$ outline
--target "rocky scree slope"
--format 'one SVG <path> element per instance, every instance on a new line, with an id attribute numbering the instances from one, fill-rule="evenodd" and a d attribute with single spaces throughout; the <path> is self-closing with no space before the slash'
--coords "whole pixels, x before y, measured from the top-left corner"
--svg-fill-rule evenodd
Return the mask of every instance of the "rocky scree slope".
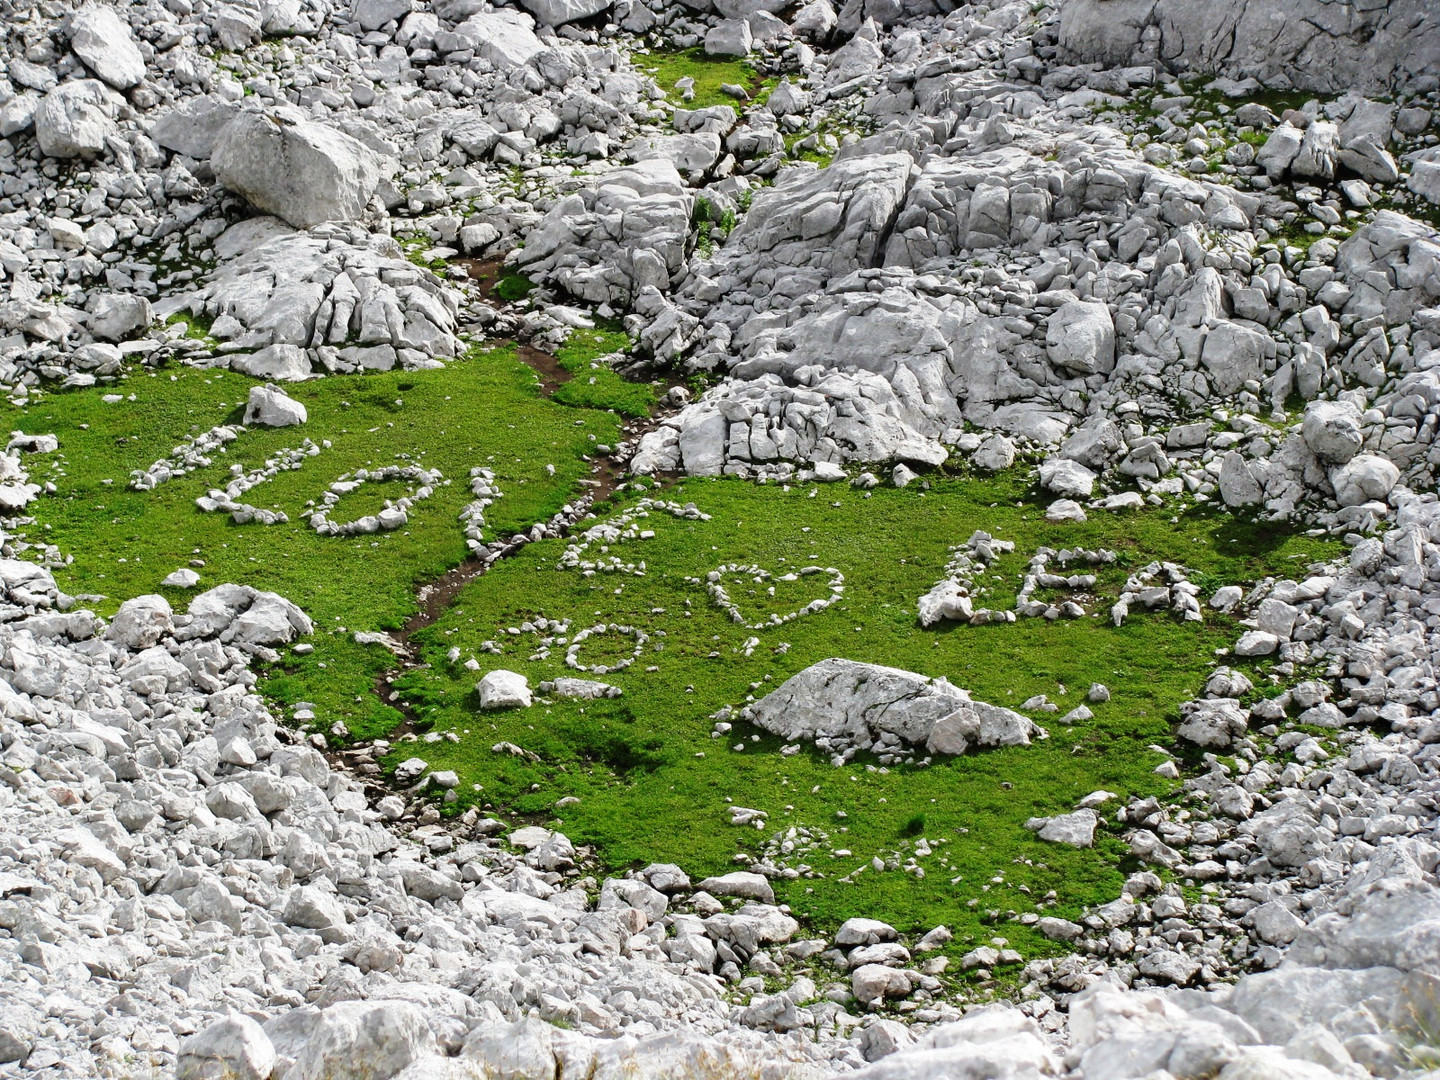
<path id="1" fill-rule="evenodd" d="M 0 155 L 0 383 L 15 402 L 47 383 L 88 386 L 134 362 L 220 364 L 272 381 L 444 363 L 466 329 L 556 337 L 589 314 L 620 318 L 647 354 L 721 380 L 639 443 L 633 470 L 808 478 L 868 464 L 1039 466 L 1041 486 L 1075 505 L 1108 494 L 1302 520 L 1350 541 L 1349 564 L 1224 599 L 1253 621 L 1235 651 L 1319 675 L 1261 702 L 1226 668 L 1185 711 L 1180 734 L 1204 755 L 1180 802 L 1077 807 L 1125 823 L 1140 870 L 1112 905 L 1044 928 L 1075 953 L 1026 965 L 1019 1007 L 968 1013 L 936 1005 L 915 1028 L 848 1010 L 931 991 L 892 929 L 855 919 L 828 941 L 803 941 L 758 874 L 691 883 L 673 866 L 586 883 L 584 854 L 558 833 L 518 831 L 503 845 L 486 819 L 397 835 L 398 796 L 373 805 L 312 746 L 278 728 L 252 693 L 248 659 L 309 629 L 287 600 L 222 585 L 178 616 L 156 597 L 131 600 L 107 626 L 60 594 L 36 559 L 64 557 L 22 536 L 7 536 L 0 902 L 5 987 L 0 1069 L 45 1075 L 327 1076 L 365 1066 L 371 1075 L 784 1074 L 863 1068 L 874 1076 L 1329 1077 L 1418 1071 L 1434 1033 L 1436 604 L 1435 349 L 1440 340 L 1435 28 L 1423 5 L 1183 5 L 1115 0 L 965 5 L 817 0 L 792 12 L 763 5 L 542 2 L 492 9 L 474 0 L 236 3 L 13 6 L 6 29 Z M 643 75 L 642 46 L 662 43 L 751 58 L 778 81 L 763 100 L 689 109 Z M 442 261 L 462 254 L 507 260 L 542 286 L 535 300 L 497 312 Z M 777 955 L 838 957 L 850 983 L 828 998 L 802 973 L 776 991 Z M 43 490 L 6 454 L 5 509 L 17 514 Z M 724 964 L 754 971 L 744 1006 L 721 994 Z M 396 237 L 418 241 L 434 271 L 409 261 Z M 1342 758 L 1307 733 L 1333 730 Z M 976 967 L 1007 958 L 985 945 Z"/>

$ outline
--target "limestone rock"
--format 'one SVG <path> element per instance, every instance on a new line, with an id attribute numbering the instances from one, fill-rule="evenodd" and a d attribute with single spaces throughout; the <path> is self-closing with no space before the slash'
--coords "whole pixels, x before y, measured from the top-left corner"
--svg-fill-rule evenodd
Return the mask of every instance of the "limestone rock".
<path id="1" fill-rule="evenodd" d="M 806 668 L 746 710 L 750 721 L 788 741 L 812 741 L 840 752 L 851 746 L 866 747 L 886 735 L 934 753 L 959 754 L 974 746 L 1028 745 L 1031 737 L 1041 733 L 1030 720 L 1013 711 L 970 699 L 968 693 L 945 682 L 898 669 L 831 658 Z"/>
<path id="2" fill-rule="evenodd" d="M 1087 499 L 1091 496 L 1097 478 L 1096 474 L 1076 461 L 1061 457 L 1052 457 L 1043 462 L 1040 467 L 1039 474 L 1042 487 L 1059 495 Z"/>
<path id="3" fill-rule="evenodd" d="M 210 161 L 220 182 L 264 212 L 274 214 L 300 229 L 328 221 L 355 219 L 363 212 L 386 170 L 384 161 L 372 149 L 334 128 L 310 120 L 297 111 L 283 108 L 266 112 L 244 111 L 230 121 L 215 142 Z"/>
<path id="4" fill-rule="evenodd" d="M 1387 458 L 1374 454 L 1360 454 L 1333 471 L 1330 478 L 1335 491 L 1336 499 L 1342 507 L 1355 506 L 1373 500 L 1385 502 L 1399 480 L 1400 474 L 1398 467 Z"/>
<path id="5" fill-rule="evenodd" d="M 158 117 L 151 126 L 151 136 L 159 146 L 204 161 L 210 157 L 223 131 L 240 111 L 240 106 L 212 95 L 201 95 L 181 100 Z"/>
<path id="6" fill-rule="evenodd" d="M 283 427 L 304 424 L 309 417 L 305 406 L 291 398 L 280 388 L 271 384 L 251 387 L 243 420 L 244 425 L 257 425 L 271 427 Z"/>
<path id="7" fill-rule="evenodd" d="M 210 1080 L 217 1077 L 233 1078 L 237 1080 L 268 1080 L 277 1058 L 275 1048 L 261 1026 L 249 1017 L 242 1014 L 233 1015 L 211 1024 L 182 1043 L 176 1065 L 177 1080 Z"/>
<path id="8" fill-rule="evenodd" d="M 476 688 L 482 709 L 516 708 L 528 708 L 534 702 L 527 679 L 521 674 L 503 669 L 497 669 L 486 674 L 479 682 Z"/>
<path id="9" fill-rule="evenodd" d="M 1197 7 L 1182 0 L 1081 0 L 1064 6 L 1058 35 L 1063 54 L 1081 62 L 1099 62 L 1118 67 L 1150 60 L 1235 79 L 1254 78 L 1266 84 L 1282 84 L 1339 94 L 1351 89 L 1388 91 L 1436 70 L 1440 49 L 1433 35 L 1413 32 L 1427 10 L 1426 0 L 1396 0 L 1340 22 L 1331 22 L 1329 0 L 1293 0 L 1282 7 L 1257 7 L 1240 0 L 1226 0 Z"/>
<path id="10" fill-rule="evenodd" d="M 539 25 L 552 27 L 592 17 L 608 9 L 614 0 L 523 0 L 523 5 L 535 18 Z"/>
<path id="11" fill-rule="evenodd" d="M 145 78 L 145 62 L 130 32 L 130 28 L 111 7 L 95 4 L 84 7 L 72 18 L 70 26 L 71 46 L 74 52 L 99 79 L 116 89 L 123 90 L 137 85 Z"/>
<path id="12" fill-rule="evenodd" d="M 404 1001 L 370 1000 L 337 1002 L 322 1011 L 296 1059 L 293 1074 L 303 1080 L 316 1080 L 352 1069 L 356 1062 L 364 1062 L 366 1071 L 377 1080 L 388 1080 L 434 1049 L 434 1038 L 421 1009 L 413 1003 Z"/>
<path id="13" fill-rule="evenodd" d="M 704 51 L 710 55 L 733 56 L 742 57 L 748 55 L 753 46 L 753 37 L 749 23 L 742 19 L 723 20 L 707 32 L 704 42 Z"/>
<path id="14" fill-rule="evenodd" d="M 352 7 L 352 14 L 362 30 L 369 32 L 379 30 L 392 21 L 399 22 L 412 12 L 414 5 L 412 0 L 356 0 Z"/>
<path id="15" fill-rule="evenodd" d="M 1025 824 L 1037 833 L 1039 839 L 1078 848 L 1093 847 L 1095 829 L 1098 823 L 1098 816 L 1093 809 L 1080 809 L 1072 813 L 1046 818 L 1033 818 Z"/>
<path id="16" fill-rule="evenodd" d="M 1115 334 L 1113 320 L 1105 304 L 1078 300 L 1065 303 L 1049 317 L 1046 330 L 1046 346 L 1050 361 L 1063 369 L 1082 375 L 1107 374 L 1113 370 L 1115 362 Z"/>
<path id="17" fill-rule="evenodd" d="M 108 140 L 119 135 L 111 115 L 113 108 L 109 92 L 99 80 L 78 80 L 57 86 L 47 94 L 33 114 L 37 141 L 44 155 L 57 158 L 95 158 L 105 151 Z"/>
<path id="18" fill-rule="evenodd" d="M 1306 407 L 1303 422 L 1302 435 L 1309 450 L 1324 461 L 1340 465 L 1349 461 L 1360 451 L 1363 441 L 1358 408 L 1349 402 L 1312 401 Z"/>

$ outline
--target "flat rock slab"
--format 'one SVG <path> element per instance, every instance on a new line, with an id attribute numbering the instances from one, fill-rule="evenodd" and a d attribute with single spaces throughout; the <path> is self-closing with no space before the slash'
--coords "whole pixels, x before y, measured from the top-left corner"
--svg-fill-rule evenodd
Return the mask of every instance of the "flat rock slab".
<path id="1" fill-rule="evenodd" d="M 816 742 L 826 749 L 869 748 L 876 740 L 888 735 L 932 753 L 958 754 L 973 746 L 1029 745 L 1031 737 L 1043 733 L 1030 719 L 1004 708 L 972 700 L 965 690 L 952 686 L 948 681 L 894 668 L 831 657 L 805 669 L 746 710 L 747 718 L 763 729 L 788 740 Z"/>

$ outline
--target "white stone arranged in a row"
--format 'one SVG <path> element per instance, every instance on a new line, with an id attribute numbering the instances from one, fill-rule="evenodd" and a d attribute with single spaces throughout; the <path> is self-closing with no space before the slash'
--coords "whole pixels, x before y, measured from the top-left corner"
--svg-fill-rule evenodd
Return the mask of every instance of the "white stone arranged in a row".
<path id="1" fill-rule="evenodd" d="M 758 565 L 737 564 L 724 564 L 706 576 L 706 588 L 713 600 L 733 621 L 753 630 L 760 630 L 783 625 L 802 617 L 820 612 L 838 602 L 844 593 L 844 574 L 834 567 L 809 566 L 781 575 L 775 575 Z M 749 622 L 739 607 L 731 598 L 723 583 L 726 575 L 746 575 L 758 584 L 773 583 L 768 585 L 768 594 L 774 596 L 774 582 L 791 582 L 818 574 L 830 574 L 829 596 L 819 597 L 796 610 L 783 614 L 773 612 L 765 618 Z"/>
<path id="2" fill-rule="evenodd" d="M 397 530 L 408 523 L 408 511 L 414 503 L 430 497 L 436 485 L 442 483 L 444 478 L 438 470 L 428 470 L 418 466 L 385 466 L 374 470 L 359 469 L 352 476 L 335 481 L 322 497 L 320 507 L 309 516 L 309 524 L 318 534 L 347 536 Z M 388 503 L 377 515 L 367 515 L 353 521 L 338 523 L 331 521 L 329 513 L 342 497 L 353 492 L 367 482 L 382 482 L 401 481 L 414 485 L 408 496 Z"/>
<path id="3" fill-rule="evenodd" d="M 212 455 L 220 451 L 247 429 L 240 425 L 219 425 L 175 447 L 167 458 L 158 460 L 146 469 L 132 471 L 130 487 L 138 491 L 147 491 L 195 469 L 209 466 L 213 460 Z"/>
<path id="4" fill-rule="evenodd" d="M 495 483 L 494 471 L 483 467 L 475 467 L 470 470 L 470 485 L 473 498 L 460 512 L 459 519 L 462 523 L 467 546 L 473 553 L 483 545 L 483 529 L 486 524 L 484 515 L 486 510 L 504 495 Z"/>

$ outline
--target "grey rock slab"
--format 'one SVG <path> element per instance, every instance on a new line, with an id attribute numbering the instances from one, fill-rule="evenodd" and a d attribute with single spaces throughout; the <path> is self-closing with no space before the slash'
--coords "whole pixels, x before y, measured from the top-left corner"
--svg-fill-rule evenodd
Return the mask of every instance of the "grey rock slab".
<path id="1" fill-rule="evenodd" d="M 526 677 L 519 673 L 504 669 L 496 669 L 486 674 L 477 684 L 476 689 L 482 709 L 527 708 L 533 704 L 533 696 Z"/>
<path id="2" fill-rule="evenodd" d="M 136 86 L 144 79 L 146 72 L 145 61 L 131 34 L 129 26 L 112 7 L 94 4 L 82 8 L 72 19 L 70 24 L 71 48 L 86 66 L 100 79 L 116 89 L 123 90 Z"/>
<path id="3" fill-rule="evenodd" d="M 151 138 L 160 146 L 198 160 L 207 160 L 211 155 L 224 129 L 240 112 L 241 106 L 213 95 L 201 95 L 181 100 L 156 118 L 150 128 Z"/>
<path id="4" fill-rule="evenodd" d="M 972 746 L 1026 745 L 1040 730 L 1021 714 L 971 699 L 968 693 L 945 681 L 890 667 L 833 658 L 809 666 L 746 710 L 752 723 L 787 740 L 822 741 L 838 749 L 868 743 L 885 733 L 935 753 L 960 754 Z"/>
<path id="5" fill-rule="evenodd" d="M 248 426 L 255 425 L 270 427 L 283 427 L 304 424 L 308 418 L 308 412 L 303 404 L 291 398 L 277 386 L 267 385 L 251 387 L 242 423 Z"/>
<path id="6" fill-rule="evenodd" d="M 1156 62 L 1174 68 L 1339 94 L 1351 90 L 1390 92 L 1440 68 L 1440 43 L 1434 33 L 1415 33 L 1431 11 L 1426 0 L 1393 0 L 1336 21 L 1329 0 L 1289 0 L 1285 4 L 1256 6 L 1241 0 L 1223 0 L 1198 6 L 1181 0 L 1079 0 L 1064 6 L 1058 34 L 1062 54 L 1073 60 L 1116 66 Z"/>
<path id="7" fill-rule="evenodd" d="M 94 158 L 105 152 L 107 140 L 119 136 L 119 130 L 112 118 L 113 108 L 111 93 L 100 81 L 91 79 L 68 82 L 56 87 L 45 96 L 35 111 L 34 120 L 37 141 L 42 152 L 47 156 L 57 158 Z"/>
<path id="8" fill-rule="evenodd" d="M 355 219 L 364 211 L 387 169 L 385 161 L 366 145 L 333 127 L 310 120 L 294 109 L 243 111 L 228 123 L 216 141 L 209 161 L 221 183 L 262 211 L 274 214 L 300 229 L 330 221 Z"/>

